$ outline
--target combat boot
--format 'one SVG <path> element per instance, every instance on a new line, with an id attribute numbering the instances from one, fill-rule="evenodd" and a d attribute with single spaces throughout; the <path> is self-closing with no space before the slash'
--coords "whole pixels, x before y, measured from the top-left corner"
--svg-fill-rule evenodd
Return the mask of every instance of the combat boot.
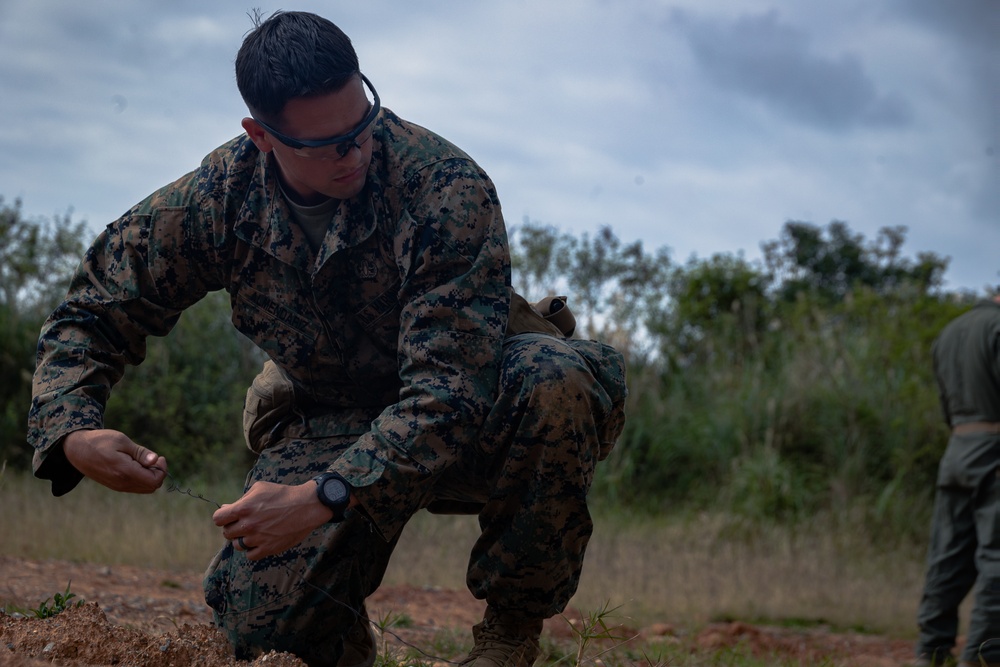
<path id="1" fill-rule="evenodd" d="M 484 620 L 473 627 L 474 646 L 467 658 L 458 664 L 464 667 L 532 667 L 540 652 L 539 640 L 544 622 L 540 619 L 527 620 L 499 613 L 491 608 L 487 608 Z"/>

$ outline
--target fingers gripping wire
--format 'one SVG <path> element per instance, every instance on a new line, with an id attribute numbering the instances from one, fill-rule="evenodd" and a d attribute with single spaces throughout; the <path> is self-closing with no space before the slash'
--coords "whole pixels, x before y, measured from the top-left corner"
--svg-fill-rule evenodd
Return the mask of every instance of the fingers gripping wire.
<path id="1" fill-rule="evenodd" d="M 174 477 L 165 470 L 156 466 L 152 466 L 151 469 L 163 472 L 169 481 L 166 492 L 174 492 L 194 498 L 214 505 L 218 508 L 221 508 L 221 504 L 202 495 L 195 493 L 191 488 L 183 488 L 179 486 Z"/>
<path id="2" fill-rule="evenodd" d="M 382 634 L 388 634 L 404 646 L 414 650 L 432 661 L 455 665 L 460 663 L 427 652 L 417 646 L 406 641 L 400 636 L 381 624 L 373 621 L 357 609 L 334 597 L 324 589 L 310 582 L 285 563 L 277 563 L 304 585 L 320 593 L 335 603 L 344 607 L 352 613 L 355 621 L 362 620 L 374 627 Z M 161 468 L 152 465 L 151 469 L 162 471 L 169 481 L 166 491 L 173 492 L 206 502 L 221 509 L 221 504 L 201 494 L 195 492 L 190 488 L 181 487 L 172 475 Z M 237 541 L 240 547 L 245 551 L 252 547 L 245 544 L 241 536 Z M 141 446 L 135 455 L 137 460 L 141 453 Z"/>

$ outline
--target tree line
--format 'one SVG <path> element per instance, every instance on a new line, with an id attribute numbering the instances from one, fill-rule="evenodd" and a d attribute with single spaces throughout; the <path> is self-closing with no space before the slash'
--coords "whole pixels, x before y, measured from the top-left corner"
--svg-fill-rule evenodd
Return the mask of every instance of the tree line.
<path id="1" fill-rule="evenodd" d="M 578 335 L 610 341 L 627 355 L 629 366 L 629 417 L 624 435 L 595 480 L 595 494 L 604 501 L 658 512 L 712 508 L 755 519 L 787 521 L 832 511 L 908 531 L 914 514 L 929 506 L 937 461 L 947 440 L 930 366 L 929 345 L 945 323 L 972 305 L 978 295 L 942 289 L 949 259 L 932 252 L 905 253 L 906 228 L 884 228 L 871 240 L 837 220 L 821 226 L 801 221 L 785 221 L 776 239 L 762 241 L 760 261 L 725 252 L 675 263 L 666 247 L 648 250 L 639 242 L 623 243 L 609 226 L 578 237 L 527 219 L 510 229 L 514 287 L 531 300 L 549 294 L 566 294 L 579 322 Z M 264 358 L 231 325 L 227 294 L 216 292 L 186 312 L 169 337 L 150 340 L 146 362 L 129 371 L 108 405 L 107 422 L 167 456 L 177 476 L 242 471 L 250 461 L 242 441 L 240 414 L 245 391 Z M 62 295 L 87 241 L 84 223 L 73 223 L 70 215 L 27 219 L 18 200 L 11 205 L 0 200 L 0 460 L 17 469 L 28 469 L 31 454 L 24 438 L 35 347 L 40 325 Z M 925 522 L 916 522 L 915 535 L 925 533 Z"/>

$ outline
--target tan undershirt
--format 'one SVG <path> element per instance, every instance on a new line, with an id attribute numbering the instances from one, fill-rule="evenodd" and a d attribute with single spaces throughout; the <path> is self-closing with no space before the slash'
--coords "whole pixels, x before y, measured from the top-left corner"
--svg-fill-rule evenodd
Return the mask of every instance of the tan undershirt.
<path id="1" fill-rule="evenodd" d="M 333 217 L 339 204 L 339 200 L 332 198 L 314 206 L 307 206 L 296 203 L 281 188 L 291 211 L 294 221 L 301 228 L 314 251 L 318 250 L 322 244 Z"/>

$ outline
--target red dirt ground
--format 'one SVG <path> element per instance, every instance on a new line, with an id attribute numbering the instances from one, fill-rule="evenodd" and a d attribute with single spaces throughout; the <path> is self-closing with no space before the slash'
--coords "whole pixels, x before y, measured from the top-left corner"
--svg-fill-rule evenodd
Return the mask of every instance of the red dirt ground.
<path id="1" fill-rule="evenodd" d="M 39 562 L 0 556 L 0 603 L 36 610 L 43 601 L 69 589 L 86 603 L 47 619 L 21 618 L 0 614 L 0 666 L 29 667 L 54 664 L 67 667 L 111 665 L 229 667 L 302 667 L 303 663 L 290 654 L 267 654 L 250 663 L 233 660 L 225 638 L 211 625 L 211 615 L 202 597 L 200 574 L 52 561 Z M 773 656 L 807 665 L 874 667 L 895 667 L 909 660 L 912 650 L 910 641 L 864 635 L 835 633 L 820 629 L 792 629 L 755 626 L 737 622 L 714 624 L 689 634 L 665 622 L 638 629 L 622 628 L 622 634 L 636 637 L 629 645 L 640 652 L 644 643 L 669 642 L 701 655 L 736 646 L 761 657 Z M 414 621 L 405 628 L 394 630 L 400 638 L 386 637 L 388 646 L 398 646 L 401 640 L 430 651 L 433 636 L 445 630 L 458 631 L 463 638 L 481 617 L 484 606 L 466 591 L 428 590 L 410 587 L 384 587 L 366 602 L 371 619 L 404 616 Z M 556 642 L 573 638 L 566 619 L 580 619 L 579 613 L 568 610 L 566 617 L 547 620 L 545 632 Z M 447 665 L 444 659 L 434 659 L 434 664 Z"/>

